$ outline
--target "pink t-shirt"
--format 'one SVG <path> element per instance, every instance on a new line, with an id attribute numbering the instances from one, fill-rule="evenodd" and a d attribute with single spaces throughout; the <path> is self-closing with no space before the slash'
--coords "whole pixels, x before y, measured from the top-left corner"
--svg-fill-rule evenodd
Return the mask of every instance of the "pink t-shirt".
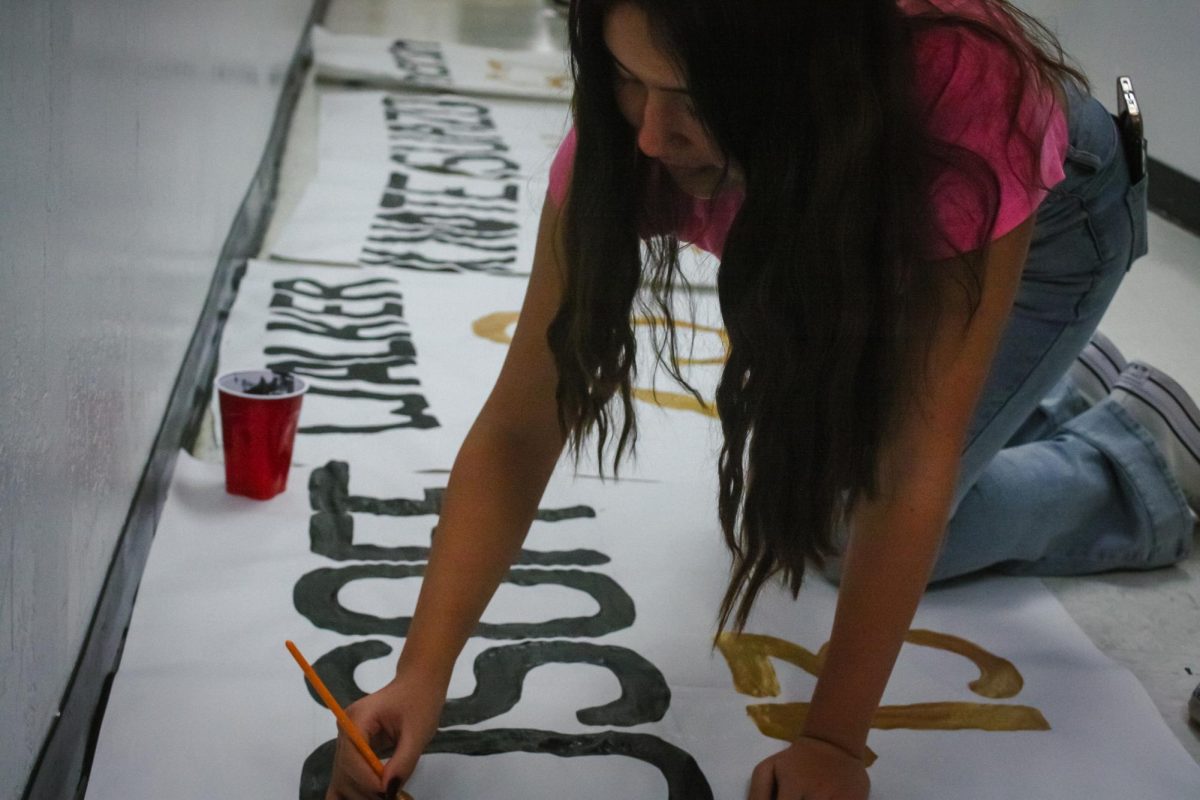
<path id="1" fill-rule="evenodd" d="M 916 43 L 916 73 L 918 100 L 925 106 L 929 130 L 935 138 L 964 147 L 984 158 L 999 180 L 999 206 L 990 239 L 1000 238 L 1031 216 L 1051 188 L 1065 177 L 1063 170 L 1068 141 L 1066 118 L 1050 93 L 1022 98 L 1016 127 L 1040 145 L 1040 173 L 1031 159 L 1027 143 L 1010 128 L 1005 99 L 1010 86 L 1016 85 L 1017 65 L 1002 45 L 965 30 L 940 26 L 919 34 Z M 933 260 L 974 248 L 986 210 L 986 201 L 962 174 L 948 171 L 933 182 L 933 208 L 941 238 L 928 246 L 927 256 Z M 709 200 L 690 198 L 678 237 L 720 257 L 730 226 L 744 198 L 740 190 L 728 190 Z M 575 129 L 570 130 L 561 144 L 550 169 L 550 198 L 561 205 L 567 191 L 576 147 Z"/>

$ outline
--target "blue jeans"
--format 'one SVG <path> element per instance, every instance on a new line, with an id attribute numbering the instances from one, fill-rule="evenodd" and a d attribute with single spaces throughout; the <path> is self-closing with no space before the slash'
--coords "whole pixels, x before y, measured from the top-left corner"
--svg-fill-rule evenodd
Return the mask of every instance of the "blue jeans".
<path id="1" fill-rule="evenodd" d="M 1015 304 L 968 435 L 951 519 L 933 579 L 941 580 L 992 567 L 1019 574 L 1072 575 L 1121 568 L 1150 568 L 1174 563 L 1190 553 L 1194 519 L 1154 440 L 1123 408 L 1109 397 L 1091 408 L 1063 376 L 1091 337 L 1132 261 L 1146 253 L 1146 180 L 1132 186 L 1113 119 L 1095 99 L 1072 96 L 1069 108 L 1070 146 L 1065 167 L 1066 177 L 1038 208 L 1034 235 Z"/>

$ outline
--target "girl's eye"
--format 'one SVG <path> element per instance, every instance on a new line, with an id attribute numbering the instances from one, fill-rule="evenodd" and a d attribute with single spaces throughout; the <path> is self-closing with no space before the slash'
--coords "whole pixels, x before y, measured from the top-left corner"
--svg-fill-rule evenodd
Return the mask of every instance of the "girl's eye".
<path id="1" fill-rule="evenodd" d="M 642 83 L 631 75 L 618 72 L 614 74 L 614 89 L 623 96 L 630 97 L 636 96 L 640 97 L 645 91 Z"/>

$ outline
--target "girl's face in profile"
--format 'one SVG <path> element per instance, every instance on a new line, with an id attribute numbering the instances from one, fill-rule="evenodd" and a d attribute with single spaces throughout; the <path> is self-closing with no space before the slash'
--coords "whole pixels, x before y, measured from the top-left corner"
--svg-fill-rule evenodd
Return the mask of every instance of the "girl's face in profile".
<path id="1" fill-rule="evenodd" d="M 622 113 L 637 133 L 637 145 L 645 155 L 658 161 L 682 190 L 695 197 L 709 198 L 717 191 L 726 161 L 696 115 L 685 81 L 668 55 L 653 40 L 648 19 L 642 10 L 630 3 L 615 5 L 604 22 L 604 40 L 613 58 L 616 77 L 616 99 Z M 737 171 L 731 167 L 725 183 L 737 183 Z"/>

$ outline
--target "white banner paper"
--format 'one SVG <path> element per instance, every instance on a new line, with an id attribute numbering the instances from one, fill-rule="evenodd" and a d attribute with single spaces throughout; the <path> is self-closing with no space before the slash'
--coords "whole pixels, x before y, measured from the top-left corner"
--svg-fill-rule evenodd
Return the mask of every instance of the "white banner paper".
<path id="1" fill-rule="evenodd" d="M 795 603 L 780 590 L 766 590 L 743 636 L 712 649 L 713 617 L 728 567 L 703 482 L 605 482 L 554 477 L 520 559 L 496 595 L 455 668 L 441 730 L 406 789 L 421 800 L 452 798 L 597 800 L 614 797 L 740 800 L 756 761 L 778 751 L 814 685 L 815 655 L 828 637 L 836 594 L 829 585 L 813 577 Z M 121 666 L 110 698 L 89 785 L 91 799 L 321 798 L 335 731 L 332 715 L 313 700 L 281 642 L 294 638 L 344 704 L 388 680 L 415 600 L 444 476 L 414 473 L 404 452 L 357 448 L 350 460 L 292 472 L 288 493 L 265 503 L 225 495 L 221 468 L 182 456 L 145 575 Z M 1036 579 L 988 578 L 928 594 L 876 717 L 890 728 L 871 732 L 873 793 L 891 800 L 1032 798 L 1178 800 L 1200 793 L 1200 771 L 1170 734 L 1136 680 L 1097 651 Z"/>
<path id="2" fill-rule="evenodd" d="M 571 99 L 572 85 L 565 53 L 517 52 L 444 42 L 430 42 L 382 37 L 335 34 L 317 25 L 313 30 L 314 58 L 318 77 L 327 80 L 362 82 L 390 87 L 430 89 L 471 94 L 518 97 L 566 102 Z"/>
<path id="3" fill-rule="evenodd" d="M 270 252 L 273 258 L 303 262 L 357 264 L 431 271 L 463 271 L 528 274 L 532 261 L 538 221 L 546 191 L 549 164 L 567 126 L 564 107 L 441 95 L 365 93 L 330 93 L 321 99 L 318 171 Z"/>

